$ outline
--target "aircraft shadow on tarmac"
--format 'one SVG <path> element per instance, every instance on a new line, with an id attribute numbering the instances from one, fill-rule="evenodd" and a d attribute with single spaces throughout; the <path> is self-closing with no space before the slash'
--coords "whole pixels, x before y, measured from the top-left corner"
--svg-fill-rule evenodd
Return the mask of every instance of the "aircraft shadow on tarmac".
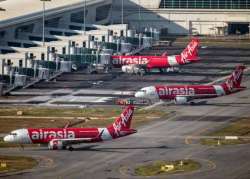
<path id="1" fill-rule="evenodd" d="M 163 76 L 161 75 L 176 76 L 178 75 L 183 76 L 181 75 L 190 76 L 196 76 L 201 77 L 199 76 L 214 77 L 221 77 L 231 74 L 229 73 L 222 73 L 224 74 L 217 73 L 213 73 L 205 72 L 207 73 L 201 72 L 203 73 L 199 72 L 188 72 L 189 69 L 185 69 L 185 71 L 181 70 L 179 71 L 181 72 L 150 72 L 145 75 L 146 76 L 154 75 Z M 154 79 L 154 81 L 157 81 L 157 79 Z M 190 69 L 192 69 L 191 67 Z M 179 81 L 178 79 L 177 81 Z M 153 79 L 152 80 L 153 82 Z"/>
<path id="2" fill-rule="evenodd" d="M 101 147 L 100 145 L 96 144 L 94 145 L 83 145 L 85 146 L 79 145 L 74 145 L 74 151 L 87 151 L 92 152 L 90 151 L 97 152 L 111 152 L 122 153 L 126 153 L 128 152 L 122 150 L 136 150 L 153 149 L 171 149 L 171 148 L 165 145 L 153 146 L 143 146 L 125 147 Z M 48 151 L 48 148 L 44 146 L 43 147 L 33 148 L 20 148 L 20 150 L 28 150 L 26 149 L 33 151 Z M 64 151 L 66 150 L 61 150 Z"/>
<path id="3" fill-rule="evenodd" d="M 190 104 L 184 105 L 182 106 L 211 106 L 226 107 L 242 107 L 242 105 L 250 105 L 250 103 L 245 102 L 245 103 L 243 102 L 239 103 L 241 102 L 227 103 L 220 103 L 216 102 L 216 103 L 205 101 L 197 101 L 199 102 L 194 102 Z M 172 103 L 171 104 L 167 104 L 167 106 L 176 106 L 176 104 Z"/>
<path id="4" fill-rule="evenodd" d="M 221 106 L 228 107 L 241 107 L 241 105 L 249 105 L 250 103 L 245 102 L 241 102 L 227 103 L 219 103 L 215 102 L 217 103 L 209 102 L 208 104 L 208 101 L 201 101 L 191 104 L 194 106 L 217 106 L 221 107 L 219 106 L 223 107 Z"/>
<path id="5" fill-rule="evenodd" d="M 209 116 L 198 116 L 200 115 L 196 116 L 191 115 L 189 116 L 182 116 L 176 119 L 175 121 L 195 121 L 204 122 L 208 121 L 213 122 L 223 122 L 235 119 L 235 116 L 215 116 L 217 115 Z"/>
<path id="6" fill-rule="evenodd" d="M 99 145 L 89 145 L 91 146 L 76 147 L 75 146 L 74 151 L 90 151 L 107 152 L 111 152 L 124 153 L 128 153 L 124 151 L 120 151 L 122 150 L 135 150 L 152 149 L 168 149 L 170 148 L 165 145 L 157 146 L 142 146 L 128 147 L 98 147 Z M 97 146 L 98 148 L 96 148 Z"/>

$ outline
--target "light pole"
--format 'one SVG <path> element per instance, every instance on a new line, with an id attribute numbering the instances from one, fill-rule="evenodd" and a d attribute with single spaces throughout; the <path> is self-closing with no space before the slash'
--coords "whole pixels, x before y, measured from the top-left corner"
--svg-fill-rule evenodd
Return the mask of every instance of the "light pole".
<path id="1" fill-rule="evenodd" d="M 119 39 L 117 35 L 117 32 L 115 32 L 114 35 L 117 47 L 116 51 L 118 55 L 119 49 Z"/>
<path id="2" fill-rule="evenodd" d="M 83 27 L 84 32 L 83 34 L 85 37 L 86 33 L 86 0 L 84 0 L 84 29 Z"/>
<path id="3" fill-rule="evenodd" d="M 39 0 L 43 2 L 43 23 L 42 32 L 42 36 L 43 48 L 45 45 L 45 2 L 48 1 L 52 1 L 50 0 Z"/>
<path id="4" fill-rule="evenodd" d="M 249 40 L 250 38 L 250 22 L 248 27 L 249 31 L 248 34 L 249 36 Z"/>
<path id="5" fill-rule="evenodd" d="M 124 0 L 122 0 L 121 4 L 122 2 L 122 6 L 120 7 L 122 7 L 121 12 L 122 13 L 121 16 L 121 22 L 123 26 L 124 22 Z"/>
<path id="6" fill-rule="evenodd" d="M 139 44 L 138 45 L 140 50 L 141 44 L 141 33 L 139 33 L 138 36 L 139 40 Z"/>
<path id="7" fill-rule="evenodd" d="M 2 72 L 2 76 L 4 73 L 4 64 L 5 60 L 3 58 L 2 62 L 3 60 Z M 7 10 L 0 7 L 0 11 L 5 11 Z M 0 91 L 0 97 L 2 93 L 1 92 L 1 88 Z"/>
<path id="8" fill-rule="evenodd" d="M 141 28 L 141 5 L 140 0 L 138 1 L 139 5 L 138 11 L 139 25 L 139 32 Z"/>

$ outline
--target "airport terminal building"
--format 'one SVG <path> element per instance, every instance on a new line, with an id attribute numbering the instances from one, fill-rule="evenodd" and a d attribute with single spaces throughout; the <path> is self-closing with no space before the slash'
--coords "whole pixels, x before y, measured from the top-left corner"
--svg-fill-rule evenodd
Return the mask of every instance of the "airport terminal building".
<path id="1" fill-rule="evenodd" d="M 132 0 L 130 1 L 126 1 L 124 18 L 126 22 L 138 29 L 148 28 L 150 26 L 160 29 L 162 33 L 169 34 L 176 34 L 183 35 L 190 34 L 213 35 L 241 34 L 245 34 L 249 32 L 250 14 L 250 0 L 156 0 L 152 1 L 146 0 Z M 115 0 L 115 6 L 119 5 L 121 0 Z M 136 7 L 137 9 L 137 13 L 135 13 Z"/>

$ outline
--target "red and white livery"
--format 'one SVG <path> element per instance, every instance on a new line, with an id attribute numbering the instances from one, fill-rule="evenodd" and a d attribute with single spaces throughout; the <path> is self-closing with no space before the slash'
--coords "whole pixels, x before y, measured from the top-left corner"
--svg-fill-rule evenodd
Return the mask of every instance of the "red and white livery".
<path id="1" fill-rule="evenodd" d="M 126 107 L 119 117 L 116 119 L 114 123 L 110 125 L 105 128 L 36 128 L 20 129 L 12 131 L 11 133 L 4 137 L 4 141 L 6 142 L 22 144 L 48 144 L 48 148 L 52 150 L 68 149 L 72 150 L 72 144 L 90 143 L 99 142 L 103 141 L 110 140 L 126 136 L 138 132 L 134 129 L 130 128 L 134 110 L 134 107 L 130 105 Z"/>
<path id="2" fill-rule="evenodd" d="M 167 56 L 167 53 L 165 53 L 161 56 L 112 56 L 112 65 L 115 67 L 122 68 L 122 72 L 127 72 L 134 67 L 145 70 L 145 71 L 149 71 L 152 69 L 156 68 L 161 70 L 167 68 L 171 68 L 176 67 L 190 63 L 199 61 L 198 54 L 198 48 L 200 44 L 199 39 L 197 38 L 193 38 L 184 51 L 179 55 Z"/>
<path id="3" fill-rule="evenodd" d="M 195 99 L 213 98 L 217 97 L 231 94 L 245 89 L 245 87 L 242 87 L 241 84 L 243 73 L 245 66 L 237 66 L 235 70 L 231 75 L 224 83 L 216 85 L 175 85 L 167 86 L 163 85 L 151 86 L 143 88 L 137 92 L 135 93 L 135 97 L 140 98 L 156 99 L 167 100 L 174 100 L 176 104 L 185 104 Z"/>

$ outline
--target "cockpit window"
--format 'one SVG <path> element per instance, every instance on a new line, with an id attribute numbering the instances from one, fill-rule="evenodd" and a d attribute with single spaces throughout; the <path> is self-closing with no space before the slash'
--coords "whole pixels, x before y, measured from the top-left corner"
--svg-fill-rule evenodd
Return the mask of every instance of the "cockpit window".
<path id="1" fill-rule="evenodd" d="M 16 136 L 18 134 L 16 133 L 12 133 L 14 132 L 10 133 L 10 135 Z"/>

